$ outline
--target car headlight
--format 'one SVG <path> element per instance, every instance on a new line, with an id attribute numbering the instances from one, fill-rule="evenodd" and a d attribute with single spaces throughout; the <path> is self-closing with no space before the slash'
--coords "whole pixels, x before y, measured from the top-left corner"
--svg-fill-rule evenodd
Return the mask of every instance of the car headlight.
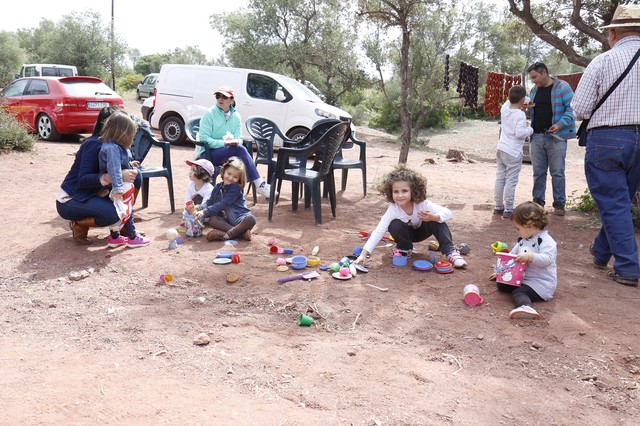
<path id="1" fill-rule="evenodd" d="M 318 116 L 329 119 L 337 119 L 337 117 L 336 115 L 323 110 L 316 107 L 315 112 Z"/>

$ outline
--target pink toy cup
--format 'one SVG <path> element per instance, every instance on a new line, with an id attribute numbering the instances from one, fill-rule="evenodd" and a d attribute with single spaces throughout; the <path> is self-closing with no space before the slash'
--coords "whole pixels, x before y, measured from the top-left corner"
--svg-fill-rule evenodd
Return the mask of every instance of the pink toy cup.
<path id="1" fill-rule="evenodd" d="M 498 259 L 494 270 L 496 273 L 496 281 L 504 284 L 516 286 L 521 286 L 523 281 L 524 276 L 527 265 L 527 263 L 519 262 L 516 261 L 516 255 L 508 253 L 500 253 L 496 253 Z"/>
<path id="2" fill-rule="evenodd" d="M 476 306 L 482 304 L 483 300 L 480 295 L 480 291 L 478 286 L 474 284 L 469 284 L 464 287 L 463 294 L 463 299 L 465 303 L 469 306 Z"/>

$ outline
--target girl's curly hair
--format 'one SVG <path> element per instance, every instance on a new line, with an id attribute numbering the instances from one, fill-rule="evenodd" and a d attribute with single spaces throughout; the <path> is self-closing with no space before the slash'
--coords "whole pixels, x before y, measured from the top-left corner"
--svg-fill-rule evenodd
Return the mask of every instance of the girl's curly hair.
<path id="1" fill-rule="evenodd" d="M 392 171 L 383 176 L 382 180 L 377 188 L 380 193 L 385 196 L 387 201 L 393 202 L 393 194 L 392 187 L 394 182 L 408 182 L 411 188 L 411 198 L 414 203 L 420 203 L 426 199 L 427 181 L 425 177 L 415 170 L 408 168 L 406 164 L 402 163 L 396 166 Z"/>
<path id="2" fill-rule="evenodd" d="M 536 203 L 531 201 L 527 201 L 520 204 L 514 209 L 511 217 L 511 221 L 521 226 L 527 227 L 532 226 L 543 231 L 548 224 L 548 214 L 543 207 Z"/>

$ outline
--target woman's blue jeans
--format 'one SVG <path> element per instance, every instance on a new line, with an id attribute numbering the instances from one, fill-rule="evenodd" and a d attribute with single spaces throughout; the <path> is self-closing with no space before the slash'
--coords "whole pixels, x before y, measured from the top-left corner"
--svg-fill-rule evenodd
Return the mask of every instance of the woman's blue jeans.
<path id="1" fill-rule="evenodd" d="M 75 221 L 84 219 L 90 217 L 94 217 L 96 225 L 100 227 L 110 226 L 116 223 L 120 220 L 113 203 L 108 197 L 102 197 L 94 196 L 83 202 L 73 199 L 65 203 L 56 202 L 57 211 L 63 219 Z"/>
<path id="2" fill-rule="evenodd" d="M 214 165 L 221 166 L 223 165 L 223 161 L 233 156 L 236 156 L 240 158 L 246 167 L 247 179 L 249 183 L 260 177 L 251 155 L 243 145 L 238 145 L 236 146 L 226 146 L 209 150 L 209 159 Z M 204 153 L 201 157 L 204 157 Z"/>
<path id="3" fill-rule="evenodd" d="M 550 134 L 534 133 L 531 138 L 531 143 L 530 147 L 533 176 L 533 185 L 532 196 L 536 202 L 544 203 L 545 199 L 547 175 L 547 169 L 551 177 L 554 206 L 564 206 L 566 202 L 565 158 L 566 157 L 567 143 L 565 139 L 561 141 Z"/>
<path id="4" fill-rule="evenodd" d="M 596 260 L 604 263 L 614 256 L 614 270 L 620 277 L 636 279 L 640 278 L 640 269 L 638 257 L 638 248 L 631 213 L 632 200 L 640 185 L 640 125 L 602 128 L 590 130 L 588 134 L 584 165 L 586 178 L 590 192 L 598 208 L 602 225 L 594 241 L 593 253 Z"/>

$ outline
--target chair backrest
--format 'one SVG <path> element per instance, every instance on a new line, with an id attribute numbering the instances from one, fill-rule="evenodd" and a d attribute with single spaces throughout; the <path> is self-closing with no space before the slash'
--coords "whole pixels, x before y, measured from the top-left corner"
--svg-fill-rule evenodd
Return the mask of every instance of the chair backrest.
<path id="1" fill-rule="evenodd" d="M 335 119 L 322 119 L 315 122 L 313 127 L 308 134 L 304 137 L 299 146 L 308 146 L 313 144 L 320 138 L 330 129 L 342 121 Z"/>
<path id="2" fill-rule="evenodd" d="M 139 161 L 141 164 L 146 157 L 152 145 L 152 142 L 154 138 L 152 134 L 146 129 L 141 126 L 137 132 L 136 132 L 132 146 L 130 148 L 133 160 Z"/>
<path id="3" fill-rule="evenodd" d="M 321 177 L 324 178 L 330 171 L 335 157 L 338 152 L 344 143 L 350 136 L 351 132 L 349 123 L 345 122 L 338 122 L 323 134 L 320 139 L 316 142 L 321 149 L 320 155 L 317 155 L 314 164 L 313 168 L 318 171 Z"/>
<path id="4" fill-rule="evenodd" d="M 199 126 L 201 118 L 199 116 L 198 118 L 194 118 L 188 121 L 185 125 L 185 129 L 187 137 L 193 142 L 197 141 L 198 134 L 199 130 Z"/>
<path id="5" fill-rule="evenodd" d="M 274 140 L 276 136 L 284 137 L 284 136 L 276 124 L 272 121 L 264 117 L 256 116 L 252 116 L 247 119 L 245 125 L 249 134 L 254 140 L 256 144 L 257 159 L 259 160 L 271 161 L 273 157 L 273 150 Z"/>

